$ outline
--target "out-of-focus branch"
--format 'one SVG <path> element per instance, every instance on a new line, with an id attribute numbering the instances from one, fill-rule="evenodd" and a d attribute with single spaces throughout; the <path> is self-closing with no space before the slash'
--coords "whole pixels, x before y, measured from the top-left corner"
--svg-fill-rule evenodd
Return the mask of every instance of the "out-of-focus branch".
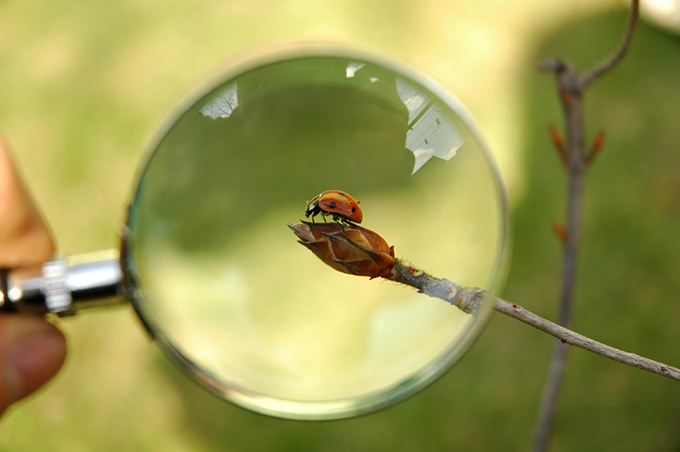
<path id="1" fill-rule="evenodd" d="M 558 324 L 566 328 L 570 328 L 572 303 L 575 290 L 578 264 L 578 253 L 581 229 L 581 214 L 586 170 L 602 147 L 604 135 L 599 131 L 593 140 L 589 153 L 586 153 L 583 120 L 583 95 L 585 88 L 599 77 L 614 67 L 625 55 L 630 45 L 639 14 L 639 0 L 632 0 L 631 14 L 622 43 L 614 54 L 595 67 L 580 74 L 569 64 L 555 57 L 549 59 L 539 65 L 539 70 L 554 72 L 558 90 L 565 115 L 566 146 L 559 131 L 555 126 L 551 126 L 551 137 L 568 173 L 568 195 L 566 217 L 566 224 L 560 237 L 564 243 L 562 278 L 557 319 Z M 543 451 L 547 449 L 567 359 L 568 349 L 564 341 L 556 341 L 554 347 L 545 388 L 535 430 L 534 451 Z"/>
<path id="2" fill-rule="evenodd" d="M 631 13 L 629 17 L 629 22 L 623 39 L 617 51 L 601 63 L 590 70 L 583 73 L 580 77 L 580 83 L 581 89 L 583 89 L 603 74 L 613 68 L 626 54 L 630 46 L 639 16 L 639 0 L 632 0 Z"/>

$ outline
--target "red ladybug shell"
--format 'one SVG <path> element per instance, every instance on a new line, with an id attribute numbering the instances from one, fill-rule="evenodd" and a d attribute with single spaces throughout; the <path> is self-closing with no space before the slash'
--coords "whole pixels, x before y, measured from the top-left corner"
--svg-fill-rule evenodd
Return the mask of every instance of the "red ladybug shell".
<path id="1" fill-rule="evenodd" d="M 307 203 L 305 211 L 305 217 L 313 217 L 321 213 L 324 217 L 331 214 L 336 221 L 343 220 L 351 222 L 360 223 L 363 219 L 363 214 L 358 202 L 351 196 L 343 191 L 335 190 L 330 190 L 320 194 Z"/>

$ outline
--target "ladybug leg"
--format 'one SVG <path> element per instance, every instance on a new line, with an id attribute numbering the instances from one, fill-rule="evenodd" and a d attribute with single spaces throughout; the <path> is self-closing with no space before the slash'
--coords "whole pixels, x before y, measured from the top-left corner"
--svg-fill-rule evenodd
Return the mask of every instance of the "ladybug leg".
<path id="1" fill-rule="evenodd" d="M 355 228 L 359 226 L 354 222 L 346 218 L 342 218 L 341 221 L 341 223 L 351 228 Z M 344 229 L 343 227 L 343 231 L 344 233 Z"/>
<path id="2" fill-rule="evenodd" d="M 344 227 L 347 225 L 346 219 L 337 215 L 333 214 L 333 219 L 339 224 L 340 224 L 342 232 L 344 233 L 345 231 Z"/>
<path id="3" fill-rule="evenodd" d="M 307 213 L 306 216 L 311 218 L 312 226 L 313 227 L 315 223 L 315 217 L 322 211 L 318 210 L 313 210 L 310 212 Z"/>

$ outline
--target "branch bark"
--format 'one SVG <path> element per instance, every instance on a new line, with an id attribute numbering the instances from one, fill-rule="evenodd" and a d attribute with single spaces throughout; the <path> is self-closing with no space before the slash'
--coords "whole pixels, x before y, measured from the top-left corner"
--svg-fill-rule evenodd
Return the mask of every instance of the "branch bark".
<path id="1" fill-rule="evenodd" d="M 495 310 L 528 324 L 555 337 L 566 345 L 572 345 L 618 362 L 673 379 L 680 381 L 680 369 L 631 353 L 620 350 L 589 338 L 547 320 L 519 306 L 497 298 L 494 306 Z"/>
<path id="2" fill-rule="evenodd" d="M 553 336 L 566 348 L 570 345 L 575 346 L 615 361 L 673 379 L 680 381 L 680 369 L 672 366 L 617 349 L 589 338 L 541 317 L 527 310 L 516 304 L 498 298 L 493 301 L 493 309 L 540 330 Z M 420 293 L 443 300 L 469 314 L 475 314 L 488 294 L 483 289 L 462 286 L 443 278 L 437 278 L 396 257 L 390 276 L 387 279 L 416 288 Z"/>

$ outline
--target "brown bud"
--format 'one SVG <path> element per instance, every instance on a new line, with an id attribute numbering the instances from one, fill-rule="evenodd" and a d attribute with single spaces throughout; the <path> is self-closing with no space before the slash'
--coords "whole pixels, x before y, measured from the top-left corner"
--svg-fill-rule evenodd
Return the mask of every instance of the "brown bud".
<path id="1" fill-rule="evenodd" d="M 549 123 L 549 131 L 551 139 L 553 143 L 557 150 L 561 152 L 565 152 L 565 148 L 564 141 L 562 134 L 554 123 Z"/>
<path id="2" fill-rule="evenodd" d="M 597 133 L 593 139 L 591 151 L 595 153 L 600 151 L 604 143 L 604 132 L 600 130 Z"/>
<path id="3" fill-rule="evenodd" d="M 562 134 L 555 124 L 551 123 L 549 126 L 549 132 L 551 140 L 561 159 L 566 168 L 568 164 L 568 157 L 563 136 Z"/>
<path id="4" fill-rule="evenodd" d="M 566 105 L 567 104 L 571 104 L 573 100 L 573 96 L 572 95 L 568 90 L 565 89 L 560 92 L 562 98 Z"/>
<path id="5" fill-rule="evenodd" d="M 381 236 L 372 231 L 357 225 L 344 225 L 337 223 L 313 223 L 303 222 L 298 224 L 288 224 L 299 239 L 300 243 L 309 249 L 320 259 L 325 263 L 336 270 L 344 273 L 372 278 L 388 276 L 394 263 L 394 251 Z"/>
<path id="6" fill-rule="evenodd" d="M 587 164 L 593 163 L 592 162 L 595 157 L 601 150 L 604 144 L 604 132 L 599 130 L 594 137 L 591 146 L 591 150 L 589 154 L 586 159 Z"/>
<path id="7" fill-rule="evenodd" d="M 560 241 L 564 244 L 568 243 L 569 235 L 565 225 L 563 223 L 559 222 L 555 221 L 557 222 L 554 222 L 553 227 L 555 233 Z"/>

